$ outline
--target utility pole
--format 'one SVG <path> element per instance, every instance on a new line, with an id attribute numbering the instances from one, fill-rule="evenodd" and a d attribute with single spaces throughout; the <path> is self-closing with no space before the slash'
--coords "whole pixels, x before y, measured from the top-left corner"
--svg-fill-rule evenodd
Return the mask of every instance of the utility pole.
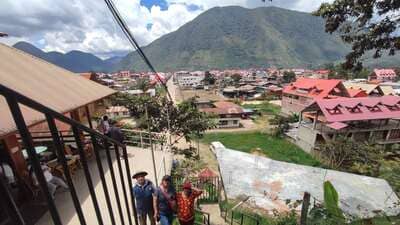
<path id="1" fill-rule="evenodd" d="M 168 136 L 169 140 L 167 141 L 169 141 L 168 145 L 169 147 L 169 151 L 172 151 L 172 142 L 171 131 L 170 120 L 169 105 L 167 105 L 167 120 L 168 132 Z M 173 105 L 173 102 L 172 103 Z"/>
<path id="2" fill-rule="evenodd" d="M 157 172 L 155 159 L 154 150 L 152 142 L 152 139 L 151 128 L 148 113 L 148 108 L 146 103 L 145 108 L 145 114 L 147 122 L 149 137 L 150 146 L 151 150 L 152 161 L 153 165 L 154 175 L 156 186 L 158 186 Z"/>

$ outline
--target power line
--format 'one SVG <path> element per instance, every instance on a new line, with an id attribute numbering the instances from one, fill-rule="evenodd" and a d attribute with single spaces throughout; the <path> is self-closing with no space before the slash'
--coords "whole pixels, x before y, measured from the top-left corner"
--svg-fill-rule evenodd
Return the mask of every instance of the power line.
<path id="1" fill-rule="evenodd" d="M 169 99 L 172 103 L 172 98 L 170 93 L 166 84 L 159 76 L 157 72 L 139 45 L 130 31 L 129 27 L 128 27 L 115 6 L 112 0 L 104 0 L 107 6 L 111 12 L 114 18 L 131 44 L 139 55 L 147 65 L 151 71 L 155 74 L 156 79 L 160 82 L 166 91 Z"/>

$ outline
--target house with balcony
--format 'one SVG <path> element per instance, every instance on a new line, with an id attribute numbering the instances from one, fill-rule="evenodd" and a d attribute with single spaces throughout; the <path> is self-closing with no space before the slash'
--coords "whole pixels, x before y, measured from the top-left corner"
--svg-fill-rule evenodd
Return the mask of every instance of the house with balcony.
<path id="1" fill-rule="evenodd" d="M 64 177 L 65 171 L 62 166 L 60 156 L 57 150 L 57 145 L 54 141 L 54 134 L 50 130 L 49 120 L 56 114 L 64 120 L 54 119 L 54 128 L 62 146 L 66 146 L 73 143 L 77 147 L 76 140 L 78 136 L 88 158 L 93 152 L 93 145 L 88 143 L 87 134 L 77 128 L 75 133 L 71 124 L 65 121 L 73 121 L 81 127 L 86 126 L 88 130 L 94 126 L 93 115 L 104 115 L 108 103 L 107 98 L 117 92 L 77 74 L 68 71 L 12 47 L 0 43 L 0 116 L 1 120 L 0 127 L 0 165 L 9 168 L 7 177 L 13 177 L 5 182 L 17 207 L 25 208 L 32 202 L 43 201 L 44 193 L 40 187 L 34 184 L 30 168 L 34 159 L 29 156 L 28 149 L 34 149 L 40 161 L 51 168 L 53 173 Z M 30 211 L 24 210 L 22 216 L 24 218 L 27 214 L 31 223 L 46 212 L 46 206 L 41 212 L 40 207 L 31 207 Z M 72 156 L 67 161 L 72 173 L 73 168 L 78 165 L 79 156 Z M 65 150 L 66 155 L 72 152 Z M 3 224 L 1 218 L 0 216 L 0 224 Z"/>
<path id="2" fill-rule="evenodd" d="M 302 110 L 313 102 L 318 99 L 331 99 L 343 97 L 350 97 L 350 96 L 346 88 L 343 84 L 341 80 L 331 79 L 327 80 L 327 79 L 300 78 L 299 78 L 294 82 L 288 85 L 283 88 L 282 101 L 282 112 L 286 114 L 299 114 Z"/>
<path id="3" fill-rule="evenodd" d="M 383 96 L 381 97 L 340 98 L 332 99 L 318 99 L 303 110 L 300 115 L 300 120 L 295 143 L 308 152 L 318 148 L 319 145 L 335 139 L 339 134 L 350 138 L 355 141 L 375 143 L 385 145 L 400 143 L 400 96 Z"/>

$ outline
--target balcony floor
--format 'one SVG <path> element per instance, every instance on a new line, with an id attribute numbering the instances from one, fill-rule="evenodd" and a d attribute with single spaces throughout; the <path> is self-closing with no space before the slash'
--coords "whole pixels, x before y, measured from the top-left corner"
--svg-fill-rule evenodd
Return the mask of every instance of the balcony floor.
<path id="1" fill-rule="evenodd" d="M 75 188 L 77 191 L 87 224 L 97 224 L 97 219 L 89 192 L 84 174 L 83 169 L 79 169 L 73 176 Z M 149 174 L 147 178 L 154 182 L 154 178 L 153 167 L 151 157 L 151 152 L 149 149 L 145 149 L 133 147 L 127 147 L 129 158 L 129 162 L 131 174 L 141 170 L 146 170 Z M 80 224 L 71 197 L 70 192 L 61 190 L 57 190 L 55 202 L 63 224 L 74 225 Z M 89 167 L 91 174 L 104 223 L 105 224 L 111 224 L 104 193 L 97 167 L 96 161 L 93 157 L 89 162 Z M 101 151 L 100 153 L 105 174 L 107 184 L 114 213 L 116 224 L 121 224 L 118 212 L 115 193 L 111 180 L 111 176 L 107 161 L 105 152 Z M 161 163 L 165 155 L 166 161 L 166 171 L 170 171 L 172 164 L 172 154 L 167 152 L 155 151 L 155 158 L 157 169 L 158 177 L 164 175 L 163 167 Z M 117 182 L 117 187 L 121 201 L 122 209 L 126 223 L 128 222 L 127 216 L 120 178 L 118 171 L 118 164 L 114 156 L 114 151 L 111 151 L 113 167 Z M 51 214 L 48 212 L 35 224 L 40 225 L 45 225 L 52 224 Z M 127 183 L 125 171 L 124 161 L 121 161 L 123 170 L 124 172 L 126 189 L 128 193 L 129 205 L 131 205 L 130 200 L 129 188 Z M 133 221 L 133 213 L 132 216 Z"/>

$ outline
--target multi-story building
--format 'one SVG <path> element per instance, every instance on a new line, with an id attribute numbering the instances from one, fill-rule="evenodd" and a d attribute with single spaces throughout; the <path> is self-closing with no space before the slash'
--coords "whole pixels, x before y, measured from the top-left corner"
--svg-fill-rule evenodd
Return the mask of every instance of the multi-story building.
<path id="1" fill-rule="evenodd" d="M 299 78 L 294 82 L 287 86 L 283 88 L 282 103 L 282 112 L 286 114 L 300 113 L 303 109 L 317 99 L 325 99 L 343 97 L 350 97 L 346 89 L 341 80 L 335 80 L 333 79 L 329 80 L 321 79 L 303 78 Z"/>
<path id="2" fill-rule="evenodd" d="M 175 73 L 175 78 L 179 86 L 183 88 L 195 88 L 200 86 L 203 84 L 204 76 L 205 78 L 204 73 L 192 73 L 181 71 L 183 72 L 179 72 Z"/>
<path id="3" fill-rule="evenodd" d="M 331 99 L 318 99 L 312 104 L 305 108 L 300 115 L 300 121 L 295 142 L 306 151 L 310 152 L 327 141 L 333 140 L 339 135 L 343 135 L 350 138 L 355 141 L 375 143 L 384 145 L 391 144 L 400 143 L 400 96 L 384 96 L 380 97 L 341 98 Z"/>
<path id="4" fill-rule="evenodd" d="M 369 80 L 377 80 L 383 82 L 392 82 L 396 80 L 397 76 L 395 71 L 393 70 L 395 69 L 374 69 L 374 70 L 369 76 Z"/>

